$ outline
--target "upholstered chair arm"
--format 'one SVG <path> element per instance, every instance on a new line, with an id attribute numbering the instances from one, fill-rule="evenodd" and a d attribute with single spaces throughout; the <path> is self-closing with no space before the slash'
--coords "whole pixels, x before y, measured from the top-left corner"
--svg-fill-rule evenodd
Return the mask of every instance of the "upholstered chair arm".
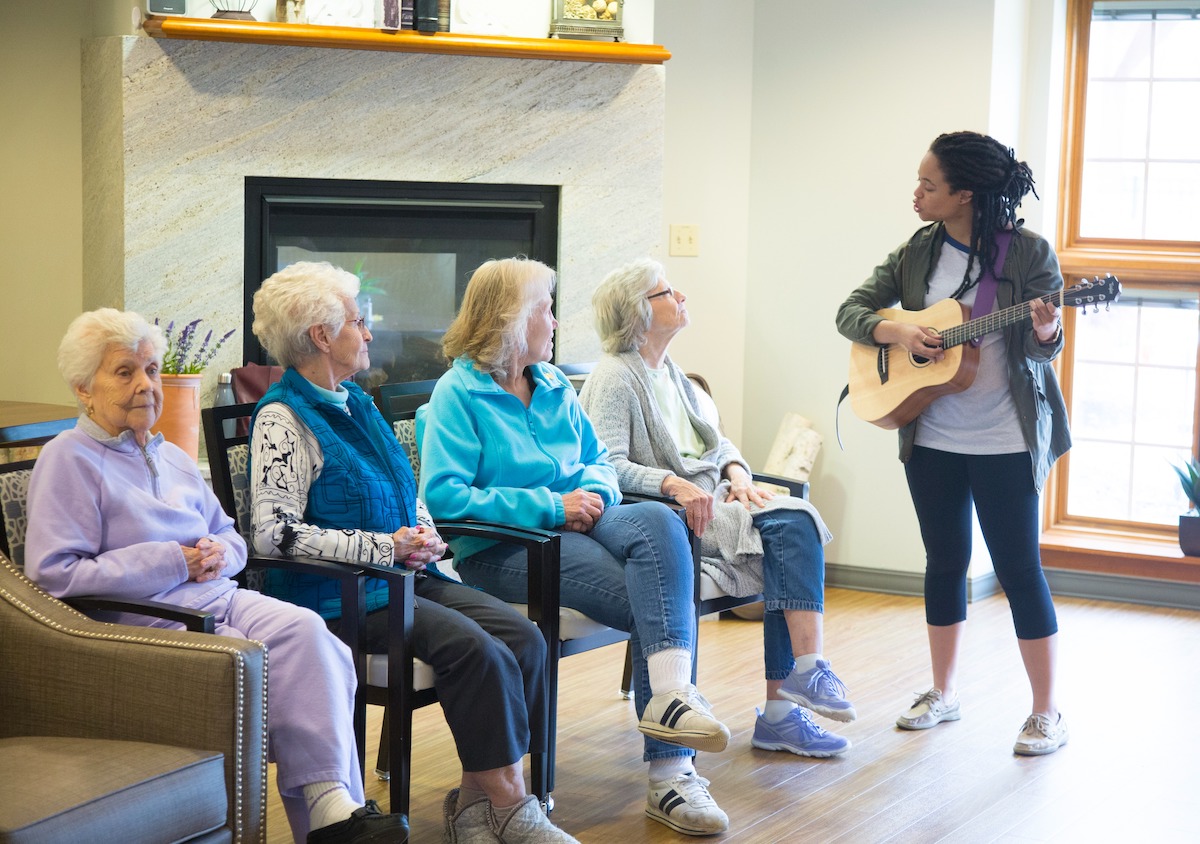
<path id="1" fill-rule="evenodd" d="M 0 712 L 0 736 L 54 736 L 138 741 L 216 751 L 223 753 L 231 823 L 243 841 L 261 841 L 264 836 L 266 769 L 265 737 L 267 660 L 265 648 L 257 642 L 200 633 L 97 622 L 48 595 L 20 573 L 10 561 L 0 555 Z"/>

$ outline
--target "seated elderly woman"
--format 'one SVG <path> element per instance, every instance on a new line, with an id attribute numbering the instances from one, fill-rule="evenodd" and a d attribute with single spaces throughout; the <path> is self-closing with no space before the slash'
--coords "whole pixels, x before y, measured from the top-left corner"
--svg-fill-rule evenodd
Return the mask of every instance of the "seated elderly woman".
<path id="1" fill-rule="evenodd" d="M 216 634 L 261 641 L 270 649 L 267 732 L 270 758 L 277 763 L 277 784 L 296 842 L 407 841 L 407 823 L 403 815 L 384 815 L 365 798 L 352 721 L 356 676 L 351 654 L 312 611 L 239 587 L 232 579 L 246 564 L 246 546 L 188 454 L 151 431 L 162 409 L 161 364 L 166 345 L 161 329 L 134 313 L 105 308 L 82 314 L 71 323 L 59 348 L 58 366 L 84 412 L 75 427 L 58 435 L 43 448 L 30 479 L 26 572 L 55 596 L 93 595 L 163 602 L 214 613 Z M 181 626 L 139 615 L 121 614 L 114 621 L 154 626 Z M 180 717 L 204 717 L 200 710 Z"/>
<path id="2" fill-rule="evenodd" d="M 837 721 L 853 721 L 856 715 L 843 686 L 821 654 L 824 587 L 823 546 L 831 537 L 815 508 L 805 500 L 777 495 L 752 485 L 750 469 L 737 449 L 719 430 L 716 409 L 707 394 L 695 388 L 667 354 L 670 341 L 690 323 L 684 295 L 669 285 L 661 264 L 644 259 L 612 272 L 592 295 L 596 324 L 605 351 L 582 390 L 581 402 L 607 446 L 623 492 L 668 496 L 684 507 L 689 525 L 701 539 L 702 566 L 729 595 L 742 596 L 764 592 L 764 647 L 767 703 L 757 714 L 752 746 L 820 757 L 839 755 L 851 747 L 848 739 L 822 730 L 798 704 Z"/>
<path id="3" fill-rule="evenodd" d="M 370 330 L 356 305 L 360 279 L 327 263 L 297 262 L 268 277 L 254 296 L 254 331 L 265 349 L 286 371 L 260 400 L 251 423 L 250 478 L 254 542 L 259 553 L 321 557 L 407 567 L 415 572 L 414 655 L 433 666 L 437 693 L 463 767 L 461 786 L 446 795 L 443 824 L 446 841 L 575 842 L 574 838 L 552 825 L 524 784 L 521 759 L 532 748 L 530 724 L 546 722 L 545 643 L 536 627 L 503 602 L 444 576 L 435 565 L 447 548 L 420 499 L 408 459 L 372 400 L 349 378 L 369 367 Z M 337 615 L 337 585 L 317 577 L 272 572 L 272 593 L 313 608 L 330 620 Z M 367 642 L 374 652 L 386 652 L 386 591 L 377 579 L 369 589 Z"/>
<path id="4" fill-rule="evenodd" d="M 616 475 L 568 380 L 549 361 L 556 322 L 551 311 L 555 272 L 538 261 L 514 258 L 485 262 L 470 278 L 459 313 L 443 338 L 443 349 L 452 366 L 434 388 L 422 437 L 422 494 L 436 518 L 480 520 L 561 531 L 561 602 L 606 625 L 630 632 L 634 659 L 635 705 L 650 767 L 647 815 L 681 832 L 700 835 L 724 831 L 729 823 L 691 764 L 695 749 L 721 751 L 730 736 L 690 681 L 696 640 L 693 565 L 683 522 L 661 502 L 622 504 Z M 509 602 L 527 601 L 526 559 L 514 546 L 462 540 L 455 543 L 456 568 L 465 581 Z"/>

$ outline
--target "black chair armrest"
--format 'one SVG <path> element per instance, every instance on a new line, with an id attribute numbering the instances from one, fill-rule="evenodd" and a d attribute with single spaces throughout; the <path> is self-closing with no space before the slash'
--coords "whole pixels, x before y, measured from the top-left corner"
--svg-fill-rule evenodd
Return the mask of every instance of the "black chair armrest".
<path id="1" fill-rule="evenodd" d="M 756 482 L 762 482 L 789 489 L 791 496 L 807 500 L 809 496 L 809 482 L 758 472 L 753 472 L 752 479 Z"/>
<path id="2" fill-rule="evenodd" d="M 131 613 L 159 618 L 184 624 L 187 630 L 210 634 L 214 632 L 214 615 L 209 612 L 185 608 L 174 604 L 152 601 L 118 599 L 87 596 L 81 596 L 63 599 L 64 603 L 81 612 L 88 614 L 99 611 Z"/>

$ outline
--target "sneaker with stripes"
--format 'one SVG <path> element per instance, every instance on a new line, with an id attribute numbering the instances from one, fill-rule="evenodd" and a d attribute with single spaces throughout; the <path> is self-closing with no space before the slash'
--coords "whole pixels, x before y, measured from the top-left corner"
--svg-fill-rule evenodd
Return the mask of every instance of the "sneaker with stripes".
<path id="1" fill-rule="evenodd" d="M 685 774 L 679 774 L 668 780 L 650 783 L 646 811 L 647 816 L 681 833 L 698 836 L 717 834 L 728 830 L 728 817 L 719 807 L 708 791 L 709 781 L 692 772 Z"/>
<path id="2" fill-rule="evenodd" d="M 642 733 L 668 743 L 709 752 L 721 752 L 727 747 L 730 737 L 730 730 L 713 716 L 710 704 L 696 689 L 694 685 L 689 684 L 683 688 L 654 695 L 647 704 L 639 723 L 638 728 Z"/>

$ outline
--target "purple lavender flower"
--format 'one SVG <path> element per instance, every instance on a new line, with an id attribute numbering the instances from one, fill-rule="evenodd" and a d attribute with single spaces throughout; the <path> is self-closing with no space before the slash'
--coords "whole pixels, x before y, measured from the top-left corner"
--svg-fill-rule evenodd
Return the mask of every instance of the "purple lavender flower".
<path id="1" fill-rule="evenodd" d="M 164 354 L 162 374 L 196 374 L 202 372 L 212 361 L 225 342 L 235 333 L 236 329 L 232 329 L 210 346 L 213 334 L 212 329 L 207 332 L 197 350 L 193 353 L 192 349 L 201 319 L 195 319 L 185 325 L 176 337 L 174 333 L 174 321 L 169 323 L 164 333 L 167 341 L 167 348 Z M 160 324 L 156 317 L 155 324 Z"/>

